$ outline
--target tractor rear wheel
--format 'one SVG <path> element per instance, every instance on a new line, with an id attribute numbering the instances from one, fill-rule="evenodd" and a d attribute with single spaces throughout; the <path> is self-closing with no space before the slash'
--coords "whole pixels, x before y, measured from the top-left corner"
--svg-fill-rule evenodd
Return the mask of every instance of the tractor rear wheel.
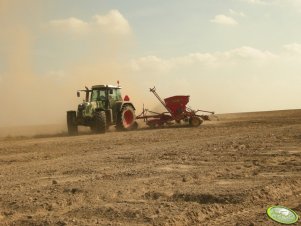
<path id="1" fill-rule="evenodd" d="M 76 120 L 76 111 L 68 111 L 67 114 L 67 120 L 68 134 L 71 136 L 77 135 L 78 133 L 78 128 Z"/>
<path id="2" fill-rule="evenodd" d="M 139 125 L 137 125 L 139 124 L 135 121 L 132 127 L 132 130 L 137 130 Z"/>
<path id="3" fill-rule="evenodd" d="M 96 133 L 105 133 L 106 131 L 106 115 L 104 111 L 99 111 L 95 113 L 94 120 L 94 125 L 92 127 L 92 131 L 94 131 Z"/>
<path id="4" fill-rule="evenodd" d="M 203 123 L 203 120 L 200 118 L 196 116 L 192 116 L 189 120 L 189 125 L 193 127 L 196 127 Z"/>
<path id="5" fill-rule="evenodd" d="M 130 105 L 124 105 L 121 110 L 118 114 L 117 119 L 116 128 L 120 130 L 129 130 L 134 129 L 138 127 L 138 125 L 135 120 L 136 118 L 134 108 Z"/>

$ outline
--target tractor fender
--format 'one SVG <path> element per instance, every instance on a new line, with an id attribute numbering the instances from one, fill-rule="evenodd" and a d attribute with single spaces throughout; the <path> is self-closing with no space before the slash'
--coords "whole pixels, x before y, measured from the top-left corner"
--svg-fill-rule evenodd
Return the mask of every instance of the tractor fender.
<path id="1" fill-rule="evenodd" d="M 131 102 L 123 102 L 121 106 L 120 111 L 124 106 L 128 105 L 130 106 L 135 110 L 136 110 L 134 106 Z"/>
<path id="2" fill-rule="evenodd" d="M 126 102 L 128 101 L 123 102 L 119 101 L 121 102 L 116 102 L 116 109 L 119 111 L 121 111 L 123 107 L 127 105 L 131 106 L 134 110 L 136 110 L 134 106 L 131 102 Z"/>

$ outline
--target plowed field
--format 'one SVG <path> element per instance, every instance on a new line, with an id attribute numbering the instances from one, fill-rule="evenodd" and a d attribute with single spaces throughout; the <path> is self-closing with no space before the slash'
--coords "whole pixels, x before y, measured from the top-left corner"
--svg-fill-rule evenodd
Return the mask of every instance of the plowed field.
<path id="1" fill-rule="evenodd" d="M 0 138 L 0 225 L 182 225 L 279 225 L 269 220 L 265 213 L 269 206 L 279 204 L 294 209 L 300 216 L 301 212 L 301 110 L 283 111 L 219 115 L 219 120 L 207 122 L 197 128 L 182 126 L 158 129 L 140 129 L 128 132 L 117 132 L 113 129 L 106 134 L 92 135 L 85 132 L 78 136 L 69 137 L 62 134 L 47 136 Z"/>

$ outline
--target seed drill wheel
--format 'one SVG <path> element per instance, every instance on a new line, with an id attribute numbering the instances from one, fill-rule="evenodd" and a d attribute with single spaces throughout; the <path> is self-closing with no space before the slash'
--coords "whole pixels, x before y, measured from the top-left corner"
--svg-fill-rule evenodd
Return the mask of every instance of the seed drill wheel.
<path id="1" fill-rule="evenodd" d="M 118 115 L 117 126 L 118 129 L 123 130 L 128 130 L 137 128 L 138 125 L 135 120 L 136 119 L 135 112 L 132 106 L 128 105 L 124 105 Z"/>
<path id="2" fill-rule="evenodd" d="M 192 116 L 189 120 L 189 125 L 193 127 L 196 127 L 203 123 L 203 120 L 200 118 L 196 116 Z"/>
<path id="3" fill-rule="evenodd" d="M 76 112 L 74 111 L 68 111 L 67 114 L 67 121 L 68 133 L 70 136 L 77 135 L 78 133 L 78 128 L 76 120 Z"/>
<path id="4" fill-rule="evenodd" d="M 96 112 L 94 118 L 94 125 L 92 127 L 93 129 L 91 130 L 97 133 L 105 133 L 106 131 L 106 115 L 104 111 L 98 111 L 100 112 Z"/>

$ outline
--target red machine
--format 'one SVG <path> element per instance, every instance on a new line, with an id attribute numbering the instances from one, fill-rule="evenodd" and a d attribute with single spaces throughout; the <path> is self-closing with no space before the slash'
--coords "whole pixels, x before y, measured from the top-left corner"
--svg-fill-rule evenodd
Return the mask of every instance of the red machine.
<path id="1" fill-rule="evenodd" d="M 182 120 L 190 123 L 188 124 L 195 127 L 200 125 L 204 120 L 209 120 L 209 115 L 198 115 L 197 112 L 205 112 L 209 113 L 214 114 L 214 112 L 199 110 L 195 110 L 197 111 L 191 109 L 186 106 L 189 101 L 189 96 L 174 96 L 167 98 L 163 101 L 157 93 L 155 87 L 150 90 L 157 98 L 165 108 L 168 112 L 159 113 L 143 109 L 143 111 L 140 115 L 135 118 L 138 119 L 143 119 L 149 127 L 156 127 L 156 126 L 160 127 L 166 124 L 172 124 L 172 121 L 176 121 L 178 124 Z M 147 114 L 151 112 L 151 115 Z"/>

